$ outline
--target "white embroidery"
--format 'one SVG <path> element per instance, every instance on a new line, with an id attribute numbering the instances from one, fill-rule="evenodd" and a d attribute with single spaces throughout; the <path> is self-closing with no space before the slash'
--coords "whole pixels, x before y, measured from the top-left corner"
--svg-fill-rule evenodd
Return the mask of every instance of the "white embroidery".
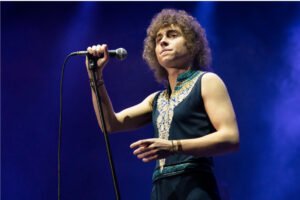
<path id="1" fill-rule="evenodd" d="M 157 100 L 157 106 L 158 114 L 157 121 L 156 123 L 159 135 L 159 138 L 168 140 L 169 138 L 169 132 L 174 113 L 174 111 L 175 107 L 183 101 L 188 95 L 197 81 L 199 77 L 202 73 L 198 72 L 195 76 L 193 75 L 192 74 L 192 78 L 188 78 L 182 82 L 177 84 L 175 88 L 175 90 L 170 97 L 170 99 L 167 90 L 165 90 L 161 92 Z M 161 159 L 160 158 L 159 163 L 161 169 L 162 171 L 164 164 L 165 166 L 165 159 Z"/>

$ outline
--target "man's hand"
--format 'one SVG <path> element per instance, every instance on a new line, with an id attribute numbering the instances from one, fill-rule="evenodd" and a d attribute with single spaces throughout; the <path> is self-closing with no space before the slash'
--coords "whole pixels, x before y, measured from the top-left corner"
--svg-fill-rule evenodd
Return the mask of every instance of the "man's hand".
<path id="1" fill-rule="evenodd" d="M 103 57 L 97 59 L 97 71 L 99 75 L 98 76 L 102 78 L 102 72 L 105 66 L 109 60 L 108 49 L 107 45 L 105 44 L 101 45 L 99 44 L 97 45 L 93 45 L 92 47 L 88 47 L 87 50 L 89 54 L 94 56 L 97 57 L 101 55 L 103 55 Z M 86 66 L 88 73 L 90 79 L 92 76 L 92 75 L 89 69 L 88 64 L 88 58 L 86 55 Z"/>
<path id="2" fill-rule="evenodd" d="M 163 139 L 155 138 L 151 138 L 149 139 L 140 140 L 136 142 L 135 142 L 130 145 L 130 148 L 135 149 L 133 153 L 135 155 L 144 162 L 149 162 L 151 161 L 160 159 L 165 158 L 173 154 L 172 150 L 173 146 L 172 145 L 172 141 Z"/>

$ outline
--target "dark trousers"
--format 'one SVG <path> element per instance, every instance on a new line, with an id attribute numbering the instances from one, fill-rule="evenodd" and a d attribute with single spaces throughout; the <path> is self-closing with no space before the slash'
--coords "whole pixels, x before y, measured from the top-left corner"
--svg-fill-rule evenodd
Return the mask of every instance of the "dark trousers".
<path id="1" fill-rule="evenodd" d="M 197 172 L 198 173 L 192 173 L 177 175 L 159 179 L 153 183 L 152 193 L 151 196 L 151 200 L 220 200 L 219 194 L 216 181 L 214 176 L 212 173 L 202 172 L 201 173 Z"/>

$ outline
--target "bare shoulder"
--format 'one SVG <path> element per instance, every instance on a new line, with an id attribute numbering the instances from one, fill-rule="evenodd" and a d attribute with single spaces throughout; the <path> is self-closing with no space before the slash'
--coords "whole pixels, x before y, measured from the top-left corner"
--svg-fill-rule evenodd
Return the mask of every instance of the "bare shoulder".
<path id="1" fill-rule="evenodd" d="M 204 74 L 202 79 L 202 83 L 207 84 L 224 84 L 223 80 L 216 74 L 212 72 L 208 72 Z"/>
<path id="2" fill-rule="evenodd" d="M 211 72 L 208 72 L 203 75 L 201 82 L 201 86 L 202 96 L 204 96 L 211 93 L 218 93 L 222 94 L 223 93 L 227 93 L 227 89 L 225 84 L 221 78 L 216 74 Z"/>
<path id="3" fill-rule="evenodd" d="M 155 96 L 159 93 L 159 91 L 155 91 L 157 92 L 154 92 L 149 95 L 144 99 L 143 103 L 145 103 L 151 107 L 152 107 Z"/>

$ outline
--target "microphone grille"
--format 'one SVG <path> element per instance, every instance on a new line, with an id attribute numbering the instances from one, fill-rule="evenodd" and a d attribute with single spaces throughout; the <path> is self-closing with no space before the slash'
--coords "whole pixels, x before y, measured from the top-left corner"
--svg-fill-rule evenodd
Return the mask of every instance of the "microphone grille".
<path id="1" fill-rule="evenodd" d="M 127 56 L 127 51 L 123 48 L 120 48 L 116 49 L 116 58 L 120 60 L 124 60 Z"/>

